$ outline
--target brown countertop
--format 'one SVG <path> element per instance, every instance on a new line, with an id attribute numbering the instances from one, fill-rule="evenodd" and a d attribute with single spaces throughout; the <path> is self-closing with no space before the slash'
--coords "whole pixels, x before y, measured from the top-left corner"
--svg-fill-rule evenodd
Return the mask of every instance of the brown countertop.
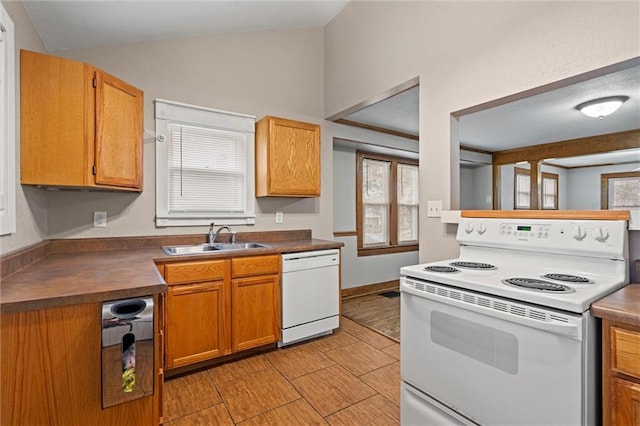
<path id="1" fill-rule="evenodd" d="M 93 241 L 54 243 L 54 249 L 49 249 L 42 258 L 3 279 L 0 288 L 0 311 L 6 313 L 48 308 L 150 295 L 166 291 L 166 284 L 155 264 L 218 258 L 224 258 L 340 248 L 344 244 L 337 242 L 310 238 L 310 234 L 308 238 L 268 241 L 268 238 L 256 242 L 266 242 L 270 247 L 236 251 L 211 252 L 199 255 L 169 256 L 162 251 L 159 244 L 154 247 L 130 248 L 118 250 L 110 249 L 101 249 L 112 243 L 105 239 L 97 242 Z M 70 250 L 70 243 L 83 248 L 84 252 Z M 166 240 L 162 244 L 168 244 Z"/>
<path id="2" fill-rule="evenodd" d="M 640 283 L 632 283 L 594 303 L 591 306 L 591 312 L 594 316 L 613 321 L 626 323 L 627 324 L 640 327 Z"/>

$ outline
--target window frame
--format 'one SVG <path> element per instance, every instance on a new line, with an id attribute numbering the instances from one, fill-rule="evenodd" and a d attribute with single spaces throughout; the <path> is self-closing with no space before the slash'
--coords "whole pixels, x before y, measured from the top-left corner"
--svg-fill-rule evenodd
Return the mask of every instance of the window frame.
<path id="1" fill-rule="evenodd" d="M 156 134 L 156 226 L 161 227 L 184 226 L 206 226 L 213 222 L 220 225 L 255 225 L 255 116 L 225 111 L 160 99 L 155 99 Z M 246 141 L 246 171 L 245 194 L 245 210 L 241 213 L 194 213 L 169 212 L 170 144 L 170 134 L 169 129 L 171 121 L 182 124 L 208 128 L 236 133 L 245 135 Z"/>
<path id="2" fill-rule="evenodd" d="M 16 160 L 16 135 L 15 131 L 16 123 L 16 103 L 15 99 L 16 83 L 15 73 L 16 69 L 15 62 L 15 32 L 13 22 L 3 5 L 0 4 L 0 29 L 4 34 L 0 43 L 4 44 L 0 51 L 3 55 L 4 68 L 0 71 L 4 74 L 4 78 L 0 79 L 1 84 L 0 91 L 0 149 L 2 161 L 2 172 L 0 194 L 4 199 L 0 206 L 0 235 L 8 235 L 16 232 L 16 178 L 15 174 Z"/>
<path id="3" fill-rule="evenodd" d="M 640 172 L 631 171 L 631 172 L 605 173 L 601 174 L 601 210 L 609 210 L 609 182 L 611 179 L 615 179 L 640 177 Z M 630 207 L 627 209 L 620 209 L 623 210 L 634 210 L 639 209 L 636 207 Z"/>
<path id="4" fill-rule="evenodd" d="M 396 253 L 415 251 L 419 250 L 419 242 L 398 244 L 398 210 L 397 187 L 397 172 L 399 163 L 408 165 L 419 166 L 419 161 L 417 160 L 363 151 L 356 151 L 356 220 L 357 242 L 357 252 L 358 256 L 369 256 Z M 363 214 L 364 210 L 362 193 L 363 181 L 363 159 L 367 159 L 379 161 L 390 162 L 390 170 L 389 195 L 390 205 L 388 229 L 389 229 L 390 245 L 364 247 L 364 233 Z"/>
<path id="5" fill-rule="evenodd" d="M 541 210 L 559 210 L 559 175 L 551 172 L 541 172 L 541 183 L 540 187 L 541 198 L 539 203 Z M 527 199 L 529 200 L 526 207 L 518 205 L 518 187 L 517 183 L 519 175 L 527 176 L 531 179 L 531 173 L 530 169 L 519 167 L 514 167 L 514 210 L 531 210 L 531 180 L 530 183 L 527 194 L 529 195 Z M 544 208 L 544 179 L 555 181 L 554 207 L 550 208 Z"/>
<path id="6" fill-rule="evenodd" d="M 527 176 L 531 179 L 531 173 L 529 169 L 518 167 L 514 167 L 514 210 L 531 210 L 531 201 L 530 203 L 531 196 L 531 180 L 529 185 L 527 193 L 528 194 L 526 207 L 524 206 L 518 205 L 518 175 Z"/>
<path id="7" fill-rule="evenodd" d="M 542 210 L 559 210 L 559 175 L 555 173 L 547 172 L 541 172 L 541 179 L 542 183 L 541 188 L 542 197 L 541 202 L 541 206 Z M 546 208 L 544 206 L 544 199 L 545 195 L 544 190 L 544 179 L 555 181 L 554 203 L 554 207 Z"/>

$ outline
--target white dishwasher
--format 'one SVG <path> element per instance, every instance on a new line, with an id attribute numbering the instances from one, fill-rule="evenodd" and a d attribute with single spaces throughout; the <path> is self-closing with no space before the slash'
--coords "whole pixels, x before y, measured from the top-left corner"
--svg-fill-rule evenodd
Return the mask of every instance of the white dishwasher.
<path id="1" fill-rule="evenodd" d="M 340 260 L 339 249 L 325 250 L 282 254 L 282 315 L 281 340 L 277 346 L 282 346 L 329 333 L 339 326 L 339 299 L 340 295 L 339 280 L 339 266 Z"/>

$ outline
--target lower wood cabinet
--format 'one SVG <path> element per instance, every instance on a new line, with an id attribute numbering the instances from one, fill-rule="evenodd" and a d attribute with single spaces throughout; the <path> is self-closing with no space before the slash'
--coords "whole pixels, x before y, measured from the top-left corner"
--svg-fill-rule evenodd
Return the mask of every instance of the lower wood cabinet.
<path id="1" fill-rule="evenodd" d="M 155 381 L 153 394 L 132 401 L 103 408 L 102 403 L 101 342 L 102 329 L 101 320 L 102 305 L 99 301 L 84 304 L 13 313 L 3 313 L 0 317 L 1 364 L 0 401 L 0 425 L 156 425 L 162 422 L 161 412 L 163 385 L 161 363 L 161 349 L 157 346 L 154 370 Z M 153 300 L 156 306 L 154 332 L 158 337 L 156 342 L 161 343 L 161 298 L 156 295 Z"/>
<path id="2" fill-rule="evenodd" d="M 279 341 L 280 335 L 280 280 L 279 275 L 266 275 L 244 278 L 233 279 L 232 284 L 232 348 L 234 352 L 248 349 Z"/>
<path id="3" fill-rule="evenodd" d="M 168 291 L 168 298 L 167 349 L 166 354 L 167 368 L 174 368 L 225 355 L 230 353 L 229 336 L 229 283 L 223 281 L 176 285 L 171 286 Z"/>
<path id="4" fill-rule="evenodd" d="M 640 425 L 640 383 L 616 378 L 612 378 L 611 383 L 611 394 L 612 400 L 610 405 L 612 409 L 611 412 L 611 425 L 625 425 L 636 426 Z"/>
<path id="5" fill-rule="evenodd" d="M 220 260 L 171 263 L 164 266 L 165 280 L 170 287 L 167 293 L 166 342 L 165 366 L 169 369 L 183 366 L 229 354 L 231 350 L 231 342 L 229 333 L 231 312 L 229 304 L 231 299 L 230 284 L 230 260 Z"/>
<path id="6" fill-rule="evenodd" d="M 218 260 L 196 261 L 169 263 L 160 268 L 169 287 L 166 304 L 166 353 L 165 364 L 168 369 L 186 366 L 244 350 L 276 342 L 280 339 L 280 255 L 267 255 Z"/>
<path id="7" fill-rule="evenodd" d="M 271 343 L 277 342 L 280 338 L 280 302 L 281 298 L 280 285 L 280 255 L 275 255 L 232 258 L 232 348 L 234 352 L 248 349 Z"/>
<path id="8" fill-rule="evenodd" d="M 604 425 L 631 426 L 640 426 L 640 327 L 633 326 L 626 324 L 603 320 L 603 377 L 604 399 L 603 403 Z"/>

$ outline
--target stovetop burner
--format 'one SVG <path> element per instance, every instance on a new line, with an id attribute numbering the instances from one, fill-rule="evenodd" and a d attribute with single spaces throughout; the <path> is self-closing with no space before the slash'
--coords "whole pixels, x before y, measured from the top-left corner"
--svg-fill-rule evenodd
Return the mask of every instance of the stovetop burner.
<path id="1" fill-rule="evenodd" d="M 435 265 L 433 266 L 428 266 L 424 268 L 425 270 L 433 272 L 446 273 L 454 273 L 461 272 L 457 269 L 449 266 L 443 266 Z"/>
<path id="2" fill-rule="evenodd" d="M 585 277 L 574 275 L 558 273 L 550 273 L 543 275 L 544 278 L 571 283 L 591 283 L 591 281 Z"/>
<path id="3" fill-rule="evenodd" d="M 505 284 L 523 289 L 535 291 L 559 293 L 573 293 L 575 290 L 565 285 L 533 278 L 511 278 L 501 281 Z"/>
<path id="4" fill-rule="evenodd" d="M 450 265 L 456 267 L 467 269 L 488 270 L 492 270 L 497 269 L 495 266 L 487 263 L 474 262 L 468 261 L 458 261 L 454 262 L 451 262 Z"/>

